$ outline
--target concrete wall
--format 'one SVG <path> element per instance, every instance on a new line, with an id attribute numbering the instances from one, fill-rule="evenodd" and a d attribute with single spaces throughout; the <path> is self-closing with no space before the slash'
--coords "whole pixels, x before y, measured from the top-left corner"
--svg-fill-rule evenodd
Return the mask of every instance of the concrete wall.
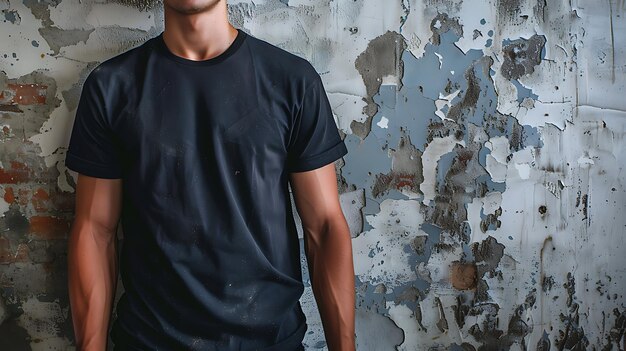
<path id="1" fill-rule="evenodd" d="M 343 209 L 352 229 L 357 281 L 357 350 L 623 350 L 625 346 L 626 311 L 626 184 L 625 161 L 626 101 L 626 14 L 624 0 L 326 0 L 229 0 L 231 22 L 252 34 L 309 59 L 321 75 L 350 152 L 338 163 Z M 0 2 L 0 233 L 0 350 L 42 350 L 71 348 L 73 338 L 66 289 L 66 239 L 72 216 L 75 173 L 64 168 L 63 159 L 83 78 L 99 62 L 143 42 L 163 30 L 162 5 L 152 1 L 4 0 Z M 308 288 L 302 299 L 309 319 L 308 350 L 326 349 L 312 291 Z"/>

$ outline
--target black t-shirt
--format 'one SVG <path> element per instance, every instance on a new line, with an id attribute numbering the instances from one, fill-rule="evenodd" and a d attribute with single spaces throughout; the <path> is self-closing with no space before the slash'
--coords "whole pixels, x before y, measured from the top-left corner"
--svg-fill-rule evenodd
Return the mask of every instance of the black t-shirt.
<path id="1" fill-rule="evenodd" d="M 125 292 L 120 299 L 111 335 L 114 341 L 144 349 L 173 350 L 296 350 L 301 344 L 307 325 L 299 300 L 304 288 L 301 275 L 299 243 L 289 195 L 288 173 L 316 169 L 346 155 L 347 149 L 339 133 L 320 76 L 307 60 L 238 29 L 236 40 L 221 54 L 205 61 L 193 61 L 173 54 L 164 43 L 161 34 L 136 47 L 104 61 L 90 72 L 84 83 L 65 160 L 67 168 L 86 175 L 102 178 L 122 178 L 123 198 L 121 221 L 124 238 L 120 254 L 120 271 Z"/>

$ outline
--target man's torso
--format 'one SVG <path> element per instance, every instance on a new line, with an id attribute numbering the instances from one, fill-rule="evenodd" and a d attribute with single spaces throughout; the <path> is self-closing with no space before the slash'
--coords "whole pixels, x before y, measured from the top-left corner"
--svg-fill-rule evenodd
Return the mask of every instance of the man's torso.
<path id="1" fill-rule="evenodd" d="M 120 151 L 123 173 L 123 195 L 122 226 L 124 237 L 120 259 L 120 270 L 125 291 L 117 306 L 112 332 L 113 339 L 131 346 L 163 350 L 189 349 L 203 350 L 291 350 L 299 347 L 306 330 L 305 318 L 298 301 L 304 289 L 301 278 L 299 244 L 293 219 L 285 168 L 294 95 L 307 84 L 305 70 L 310 69 L 304 60 L 241 31 L 230 48 L 215 60 L 193 62 L 176 56 L 167 50 L 160 35 L 133 49 L 104 62 L 98 67 L 111 126 Z"/>

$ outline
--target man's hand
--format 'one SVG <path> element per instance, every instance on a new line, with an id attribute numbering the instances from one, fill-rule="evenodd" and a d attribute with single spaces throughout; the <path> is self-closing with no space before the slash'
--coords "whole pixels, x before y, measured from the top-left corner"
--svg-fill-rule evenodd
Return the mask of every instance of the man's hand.
<path id="1" fill-rule="evenodd" d="M 68 283 L 70 303 L 77 350 L 84 351 L 106 351 L 110 318 L 116 289 L 118 272 L 117 261 L 117 245 L 116 232 L 121 209 L 121 179 L 104 179 L 87 176 L 79 173 L 76 190 L 75 216 L 68 241 Z"/>
<path id="2" fill-rule="evenodd" d="M 335 167 L 332 163 L 314 170 L 294 173 L 290 173 L 290 180 L 295 202 L 304 229 L 304 244 L 312 287 L 320 313 L 329 351 L 355 351 L 355 281 L 350 231 L 339 202 Z"/>

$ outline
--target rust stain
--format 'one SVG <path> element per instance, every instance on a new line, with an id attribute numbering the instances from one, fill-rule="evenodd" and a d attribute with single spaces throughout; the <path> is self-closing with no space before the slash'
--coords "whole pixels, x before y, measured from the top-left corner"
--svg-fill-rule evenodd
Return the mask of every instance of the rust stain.
<path id="1" fill-rule="evenodd" d="M 22 162 L 14 161 L 10 161 L 10 166 L 9 170 L 0 168 L 0 184 L 15 184 L 29 181 L 29 169 L 27 164 Z"/>
<path id="2" fill-rule="evenodd" d="M 382 196 L 385 192 L 392 188 L 400 190 L 407 188 L 414 192 L 420 193 L 419 186 L 421 180 L 416 174 L 400 172 L 391 172 L 388 174 L 377 174 L 375 183 L 373 187 L 372 194 L 376 197 Z"/>
<path id="3" fill-rule="evenodd" d="M 0 103 L 10 106 L 15 104 L 20 105 L 25 105 L 46 104 L 46 91 L 48 86 L 43 84 L 30 84 L 8 83 L 7 88 L 0 93 Z"/>
<path id="4" fill-rule="evenodd" d="M 9 203 L 9 204 L 14 202 L 15 200 L 15 195 L 12 187 L 9 187 L 5 188 L 5 193 L 3 199 L 4 197 L 5 202 Z"/>
<path id="5" fill-rule="evenodd" d="M 457 261 L 452 263 L 449 272 L 449 278 L 452 285 L 455 289 L 462 290 L 472 290 L 476 288 L 477 282 L 477 268 L 475 263 L 465 263 Z"/>

